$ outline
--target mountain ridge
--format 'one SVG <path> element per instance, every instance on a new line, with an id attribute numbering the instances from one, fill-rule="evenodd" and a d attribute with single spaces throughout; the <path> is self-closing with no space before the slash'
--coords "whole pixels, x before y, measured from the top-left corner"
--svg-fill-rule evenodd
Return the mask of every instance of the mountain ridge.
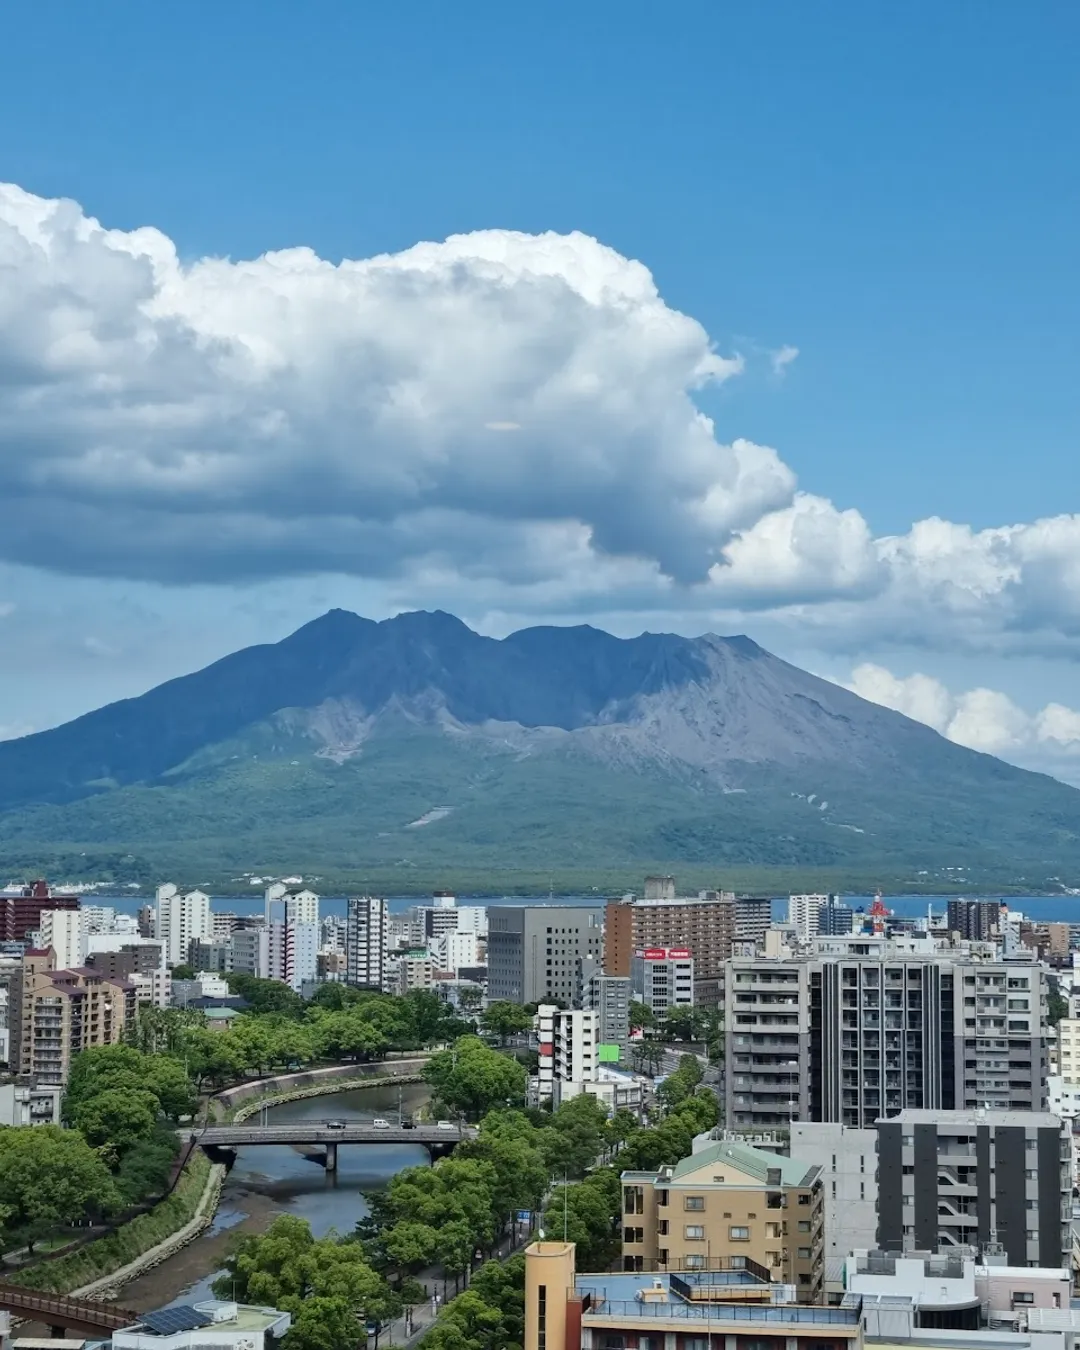
<path id="1" fill-rule="evenodd" d="M 89 852 L 126 847 L 155 856 L 200 845 L 224 865 L 298 848 L 318 863 L 320 848 L 362 861 L 408 851 L 409 865 L 440 866 L 440 859 L 476 857 L 478 866 L 550 854 L 671 863 L 705 856 L 843 865 L 881 858 L 914 868 L 989 858 L 1015 868 L 1080 869 L 1080 792 L 948 741 L 935 731 L 779 659 L 745 636 L 660 634 L 619 638 L 591 626 L 524 628 L 500 640 L 480 635 L 445 611 L 414 611 L 379 622 L 332 609 L 275 643 L 241 649 L 202 669 L 54 728 L 0 745 L 0 855 L 61 844 Z"/>

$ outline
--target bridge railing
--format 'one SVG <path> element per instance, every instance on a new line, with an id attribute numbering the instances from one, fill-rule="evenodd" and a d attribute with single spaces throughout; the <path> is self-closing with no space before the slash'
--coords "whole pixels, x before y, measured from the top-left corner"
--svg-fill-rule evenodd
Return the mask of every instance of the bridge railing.
<path id="1" fill-rule="evenodd" d="M 58 1295 L 42 1293 L 0 1281 L 0 1306 L 14 1312 L 38 1314 L 37 1320 L 48 1323 L 51 1316 L 57 1323 L 74 1320 L 104 1328 L 120 1328 L 138 1321 L 138 1313 L 112 1305 Z"/>

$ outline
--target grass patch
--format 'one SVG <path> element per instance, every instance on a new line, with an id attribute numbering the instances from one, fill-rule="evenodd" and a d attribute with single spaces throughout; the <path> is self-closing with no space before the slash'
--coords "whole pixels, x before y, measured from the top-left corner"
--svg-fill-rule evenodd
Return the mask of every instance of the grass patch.
<path id="1" fill-rule="evenodd" d="M 116 1272 L 183 1228 L 194 1216 L 210 1175 L 211 1162 L 201 1150 L 195 1150 L 183 1170 L 173 1191 L 153 1209 L 123 1225 L 114 1232 L 92 1241 L 75 1252 L 19 1271 L 8 1278 L 15 1284 L 44 1292 L 66 1294 Z"/>

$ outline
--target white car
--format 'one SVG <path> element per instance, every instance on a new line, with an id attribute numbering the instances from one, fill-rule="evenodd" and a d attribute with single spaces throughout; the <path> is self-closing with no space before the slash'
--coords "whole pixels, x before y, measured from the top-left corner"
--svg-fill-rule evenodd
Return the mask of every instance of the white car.
<path id="1" fill-rule="evenodd" d="M 451 1121 L 445 1120 L 438 1120 L 436 1123 L 436 1128 L 443 1130 L 453 1130 L 455 1127 Z"/>
<path id="2" fill-rule="evenodd" d="M 374 1128 L 379 1129 L 390 1129 L 391 1127 L 388 1120 L 381 1118 L 375 1118 L 372 1123 Z"/>

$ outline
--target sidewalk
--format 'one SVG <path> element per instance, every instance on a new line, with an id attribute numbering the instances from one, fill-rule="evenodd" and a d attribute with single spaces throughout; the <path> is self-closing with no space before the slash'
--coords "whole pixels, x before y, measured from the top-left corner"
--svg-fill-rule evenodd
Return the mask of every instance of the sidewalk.
<path id="1" fill-rule="evenodd" d="M 443 1277 L 441 1267 L 433 1266 L 419 1273 L 415 1278 L 430 1291 L 439 1295 L 438 1312 L 434 1309 L 430 1297 L 412 1308 L 412 1333 L 406 1334 L 407 1321 L 405 1317 L 400 1317 L 379 1332 L 379 1347 L 409 1347 L 418 1343 L 454 1295 L 448 1291 L 446 1299 L 442 1298 Z M 512 1235 L 503 1239 L 488 1260 L 504 1260 L 515 1251 L 527 1245 L 534 1237 L 531 1230 L 515 1241 Z M 469 1286 L 462 1284 L 458 1292 Z"/>

